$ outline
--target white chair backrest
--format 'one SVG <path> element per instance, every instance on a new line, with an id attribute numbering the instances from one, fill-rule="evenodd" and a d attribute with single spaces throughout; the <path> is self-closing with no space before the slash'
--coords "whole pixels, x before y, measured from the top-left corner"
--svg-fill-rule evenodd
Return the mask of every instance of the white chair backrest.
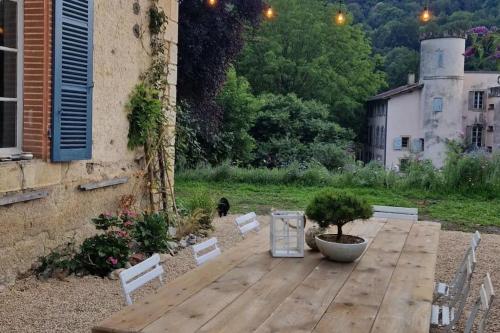
<path id="1" fill-rule="evenodd" d="M 260 223 L 258 222 L 256 214 L 252 212 L 239 217 L 235 220 L 235 223 L 239 230 L 241 235 L 243 235 L 243 236 L 247 233 L 253 230 L 259 230 L 260 226 Z"/>
<path id="2" fill-rule="evenodd" d="M 217 238 L 214 237 L 203 242 L 199 244 L 194 245 L 193 248 L 194 255 L 197 265 L 199 266 L 203 264 L 208 261 L 212 260 L 221 254 L 221 252 L 217 245 Z M 201 255 L 200 252 L 205 252 Z M 210 250 L 208 249 L 213 248 Z"/>
<path id="3" fill-rule="evenodd" d="M 473 235 L 472 240 L 472 245 L 474 248 L 475 251 L 481 240 L 481 236 L 479 232 L 480 231 L 476 231 Z"/>
<path id="4" fill-rule="evenodd" d="M 138 264 L 132 267 L 121 272 L 119 276 L 120 276 L 121 285 L 125 295 L 126 301 L 128 305 L 132 304 L 132 300 L 130 296 L 131 293 L 153 279 L 158 278 L 162 284 L 163 282 L 162 276 L 164 273 L 163 267 L 160 264 L 160 258 L 159 254 L 154 254 L 154 255 Z"/>
<path id="5" fill-rule="evenodd" d="M 457 296 L 452 300 L 450 304 L 455 310 L 455 314 L 451 324 L 452 328 L 459 321 L 463 311 L 469 294 L 472 278 L 473 272 L 476 264 L 475 260 L 475 254 L 472 248 L 472 252 L 467 256 L 465 273 L 462 281 L 458 282 L 461 284 L 457 288 Z"/>
<path id="6" fill-rule="evenodd" d="M 465 253 L 464 257 L 462 261 L 458 267 L 452 280 L 450 283 L 450 286 L 452 294 L 457 290 L 457 285 L 459 285 L 461 281 L 465 278 L 467 267 L 467 259 L 471 253 L 472 255 L 472 259 L 473 269 L 475 268 L 476 260 L 475 252 L 480 242 L 481 238 L 480 234 L 476 231 L 471 240 L 471 245 L 467 249 Z"/>
<path id="7" fill-rule="evenodd" d="M 410 220 L 414 221 L 418 221 L 418 209 L 416 208 L 397 207 L 393 206 L 384 206 L 374 205 L 373 208 L 374 213 L 373 217 L 379 218 L 400 219 Z"/>
<path id="8" fill-rule="evenodd" d="M 471 333 L 473 326 L 480 309 L 484 312 L 478 324 L 477 333 L 483 333 L 489 314 L 493 300 L 494 300 L 495 294 L 491 280 L 490 274 L 488 272 L 481 286 L 480 290 L 480 294 L 475 304 L 467 321 L 464 333 Z"/>

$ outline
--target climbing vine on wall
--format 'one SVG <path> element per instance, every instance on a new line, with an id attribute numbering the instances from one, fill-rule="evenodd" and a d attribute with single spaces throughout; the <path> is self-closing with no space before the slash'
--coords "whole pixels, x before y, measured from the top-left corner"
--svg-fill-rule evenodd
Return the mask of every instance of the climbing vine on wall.
<path id="1" fill-rule="evenodd" d="M 145 159 L 144 173 L 148 187 L 150 208 L 151 211 L 161 210 L 168 211 L 172 208 L 176 211 L 174 194 L 170 179 L 173 167 L 170 162 L 173 158 L 171 144 L 173 140 L 167 130 L 168 122 L 167 115 L 171 107 L 169 101 L 168 68 L 169 50 L 168 43 L 165 39 L 165 33 L 168 19 L 165 13 L 158 4 L 158 0 L 151 0 L 151 5 L 148 10 L 149 27 L 149 47 L 147 51 L 151 57 L 151 64 L 141 77 L 141 83 L 137 85 L 131 95 L 128 105 L 129 113 L 128 117 L 130 124 L 128 138 L 128 146 L 132 149 L 140 146 L 144 147 Z M 144 38 L 145 34 L 141 32 L 140 39 Z"/>

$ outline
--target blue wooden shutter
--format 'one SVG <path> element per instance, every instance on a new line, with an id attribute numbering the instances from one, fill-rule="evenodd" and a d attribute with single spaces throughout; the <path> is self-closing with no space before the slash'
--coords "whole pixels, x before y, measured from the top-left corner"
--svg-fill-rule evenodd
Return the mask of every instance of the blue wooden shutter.
<path id="1" fill-rule="evenodd" d="M 442 112 L 443 110 L 443 99 L 440 97 L 438 97 L 433 99 L 433 111 L 436 112 Z"/>
<path id="2" fill-rule="evenodd" d="M 93 80 L 92 76 L 93 38 L 93 0 L 54 0 L 55 9 L 54 44 L 53 92 L 52 161 L 66 161 L 91 159 L 92 151 L 92 94 Z"/>
<path id="3" fill-rule="evenodd" d="M 395 139 L 394 137 L 393 144 L 393 149 L 396 150 L 402 150 L 402 138 L 400 137 L 396 137 Z"/>

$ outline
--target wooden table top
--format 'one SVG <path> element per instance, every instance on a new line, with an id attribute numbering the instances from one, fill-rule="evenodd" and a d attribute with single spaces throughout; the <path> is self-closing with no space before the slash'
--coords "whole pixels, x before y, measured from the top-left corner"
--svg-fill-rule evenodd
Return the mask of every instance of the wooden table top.
<path id="1" fill-rule="evenodd" d="M 371 241 L 362 258 L 353 263 L 345 264 L 327 261 L 318 253 L 307 251 L 304 258 L 272 258 L 269 253 L 269 228 L 263 228 L 258 234 L 248 237 L 216 259 L 184 275 L 162 287 L 157 292 L 127 307 L 93 328 L 94 333 L 111 332 L 115 333 L 202 332 L 329 332 L 425 333 L 429 331 L 431 307 L 440 225 L 436 223 L 374 219 L 367 221 L 358 221 L 345 226 L 345 233 L 363 236 Z"/>

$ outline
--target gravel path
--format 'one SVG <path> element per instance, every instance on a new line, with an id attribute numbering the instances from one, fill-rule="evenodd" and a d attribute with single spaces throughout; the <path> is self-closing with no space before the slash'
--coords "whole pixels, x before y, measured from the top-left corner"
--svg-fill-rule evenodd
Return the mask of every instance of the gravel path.
<path id="1" fill-rule="evenodd" d="M 0 292 L 0 332 L 18 333 L 43 332 L 83 332 L 88 333 L 93 325 L 125 306 L 119 282 L 87 276 L 82 278 L 69 277 L 67 282 L 51 279 L 46 282 L 40 281 L 33 277 L 18 281 L 10 290 Z M 471 234 L 452 231 L 441 231 L 439 252 L 436 279 L 447 281 L 451 278 L 470 240 Z M 484 235 L 477 254 L 478 264 L 468 306 L 475 300 L 484 272 L 490 271 L 496 289 L 500 292 L 500 235 Z M 222 251 L 226 250 L 242 240 L 234 226 L 234 215 L 214 221 L 216 229 L 212 236 L 217 237 Z M 167 273 L 167 281 L 172 280 L 195 267 L 191 249 L 185 249 L 166 262 L 164 266 Z M 500 332 L 500 301 L 493 306 L 487 332 Z M 138 299 L 158 288 L 156 282 L 149 286 L 139 290 L 135 295 Z"/>
<path id="2" fill-rule="evenodd" d="M 472 285 L 465 310 L 456 332 L 463 332 L 464 323 L 469 314 L 471 308 L 478 296 L 480 286 L 486 273 L 489 272 L 495 289 L 498 295 L 500 292 L 500 235 L 486 234 L 482 234 L 482 239 L 476 253 L 477 265 L 473 277 Z M 454 275 L 456 269 L 463 258 L 467 247 L 473 234 L 455 231 L 441 231 L 440 237 L 439 250 L 436 270 L 436 280 L 441 281 L 450 281 Z M 494 333 L 500 332 L 500 302 L 497 298 L 493 304 L 485 332 Z"/>
<path id="3" fill-rule="evenodd" d="M 18 281 L 10 290 L 0 292 L 0 333 L 20 333 L 41 332 L 54 333 L 58 332 L 89 333 L 92 326 L 116 312 L 125 306 L 124 300 L 119 281 L 89 276 L 81 278 L 70 276 L 66 282 L 53 279 L 44 282 L 32 277 Z M 228 216 L 220 219 L 216 218 L 214 222 L 215 230 L 211 236 L 217 237 L 219 246 L 223 252 L 242 240 L 234 225 L 235 216 Z M 168 260 L 164 265 L 167 283 L 196 267 L 191 249 L 187 248 Z M 154 291 L 159 285 L 155 280 L 151 285 L 140 289 L 132 295 L 135 299 L 139 299 Z"/>

